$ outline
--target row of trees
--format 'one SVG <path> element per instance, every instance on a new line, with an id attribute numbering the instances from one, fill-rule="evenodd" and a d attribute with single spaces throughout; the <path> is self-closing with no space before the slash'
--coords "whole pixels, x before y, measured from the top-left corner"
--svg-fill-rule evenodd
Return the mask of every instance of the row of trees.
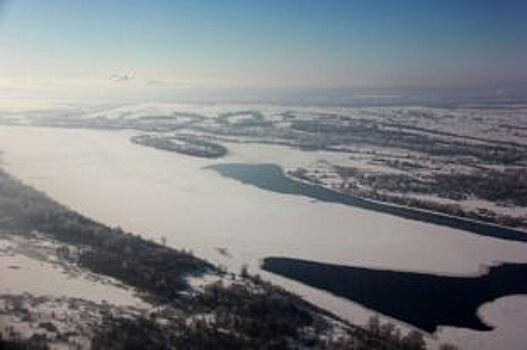
<path id="1" fill-rule="evenodd" d="M 228 153 L 228 149 L 223 145 L 188 134 L 179 134 L 181 135 L 166 136 L 138 135 L 131 138 L 131 141 L 138 144 L 155 148 L 168 151 L 180 153 L 193 156 L 205 158 L 218 158 L 224 156 Z"/>
<path id="2" fill-rule="evenodd" d="M 4 218 L 0 225 L 13 231 L 22 231 L 29 232 L 35 230 L 45 233 L 61 242 L 79 246 L 80 253 L 78 259 L 80 265 L 96 272 L 117 278 L 132 286 L 145 290 L 165 299 L 171 299 L 188 286 L 186 279 L 188 275 L 196 275 L 216 269 L 211 264 L 183 250 L 176 250 L 125 232 L 117 228 L 111 228 L 93 221 L 64 207 L 53 201 L 43 194 L 26 186 L 3 172 L 0 172 L 0 217 Z"/>
<path id="3" fill-rule="evenodd" d="M 334 149 L 328 145 L 366 145 L 387 148 L 403 149 L 408 151 L 422 153 L 430 156 L 453 157 L 470 157 L 494 164 L 513 164 L 525 160 L 525 147 L 518 145 L 492 144 L 461 141 L 436 134 L 424 133 L 420 130 L 410 131 L 406 125 L 389 124 L 361 119 L 350 120 L 344 123 L 334 120 L 318 119 L 320 120 L 294 120 L 290 128 L 316 136 L 312 141 L 321 148 Z"/>

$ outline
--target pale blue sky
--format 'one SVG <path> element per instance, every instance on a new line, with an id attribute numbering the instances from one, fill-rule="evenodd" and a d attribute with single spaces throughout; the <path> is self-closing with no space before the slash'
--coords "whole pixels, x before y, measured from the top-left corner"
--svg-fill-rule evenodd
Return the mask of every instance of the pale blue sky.
<path id="1" fill-rule="evenodd" d="M 367 0 L 362 1 L 346 0 L 320 1 L 304 0 L 260 1 L 238 0 L 179 1 L 115 0 L 12 0 L 4 3 L 0 21 L 0 76 L 3 86 L 12 82 L 18 87 L 34 84 L 38 87 L 44 85 L 135 84 L 137 89 L 157 86 L 233 88 L 316 88 L 493 85 L 519 84 L 527 82 L 527 0 Z"/>

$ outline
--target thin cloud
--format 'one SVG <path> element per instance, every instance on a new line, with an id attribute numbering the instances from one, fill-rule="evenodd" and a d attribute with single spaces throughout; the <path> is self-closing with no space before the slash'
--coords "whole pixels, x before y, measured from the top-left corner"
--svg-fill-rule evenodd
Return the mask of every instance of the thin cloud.
<path id="1" fill-rule="evenodd" d="M 110 81 L 115 82 L 122 82 L 131 81 L 135 79 L 135 73 L 131 72 L 132 73 L 124 74 L 114 74 L 109 77 Z"/>

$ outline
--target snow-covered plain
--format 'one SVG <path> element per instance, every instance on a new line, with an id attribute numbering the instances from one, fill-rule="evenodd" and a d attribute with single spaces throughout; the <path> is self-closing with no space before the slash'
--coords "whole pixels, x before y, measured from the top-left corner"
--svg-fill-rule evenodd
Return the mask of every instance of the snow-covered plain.
<path id="1" fill-rule="evenodd" d="M 110 311 L 123 315 L 134 315 L 152 307 L 136 294 L 133 288 L 123 285 L 115 279 L 93 273 L 77 266 L 74 262 L 58 257 L 56 251 L 61 245 L 46 236 L 35 232 L 30 235 L 7 232 L 0 232 L 0 329 L 4 335 L 15 339 L 19 336 L 26 339 L 38 334 L 45 334 L 49 341 L 50 349 L 90 349 L 90 335 L 93 331 L 93 327 L 102 323 L 102 312 Z M 75 336 L 57 337 L 57 331 L 63 334 L 70 334 Z"/>
<path id="2" fill-rule="evenodd" d="M 357 323 L 364 323 L 373 312 L 353 303 L 329 294 L 259 270 L 259 259 L 268 256 L 284 256 L 332 263 L 456 275 L 473 275 L 481 272 L 482 267 L 502 262 L 527 262 L 527 245 L 474 235 L 469 233 L 336 204 L 314 202 L 308 198 L 267 192 L 223 177 L 203 167 L 221 162 L 275 163 L 285 167 L 315 162 L 327 156 L 324 152 L 306 152 L 282 146 L 228 143 L 230 155 L 219 160 L 206 160 L 152 149 L 131 143 L 129 139 L 133 132 L 14 127 L 0 127 L 0 148 L 3 152 L 3 167 L 17 177 L 71 208 L 98 221 L 123 228 L 158 241 L 165 236 L 169 245 L 192 250 L 198 255 L 237 272 L 243 264 L 249 264 L 250 270 L 301 295 L 320 306 Z M 481 348 L 478 339 L 483 342 L 492 335 L 516 334 L 520 339 L 512 344 L 520 344 L 525 338 L 525 334 L 517 334 L 514 317 L 501 317 L 495 331 L 485 333 L 449 328 L 439 331 L 439 340 L 458 338 L 466 349 Z M 496 318 L 496 310 L 527 310 L 523 299 L 504 298 L 481 309 L 481 316 L 491 324 Z"/>
<path id="3" fill-rule="evenodd" d="M 29 293 L 35 295 L 59 297 L 78 298 L 97 303 L 107 303 L 117 305 L 125 305 L 139 307 L 147 307 L 145 303 L 135 294 L 133 289 L 124 286 L 114 279 L 92 273 L 77 267 L 73 264 L 57 258 L 56 249 L 59 245 L 44 238 L 30 238 L 19 236 L 15 234 L 1 234 L 0 239 L 0 273 L 1 277 L 0 294 L 18 294 Z"/>
<path id="4" fill-rule="evenodd" d="M 306 176 L 329 187 L 374 199 L 380 192 L 386 201 L 436 209 L 450 213 L 458 207 L 468 216 L 482 220 L 501 223 L 527 230 L 527 207 L 514 184 L 526 182 L 514 180 L 527 168 L 527 161 L 524 156 L 527 145 L 527 106 L 514 104 L 497 105 L 433 106 L 385 106 L 381 107 L 325 106 L 310 106 L 267 104 L 181 103 L 155 102 L 96 105 L 55 102 L 57 106 L 26 104 L 7 107 L 3 103 L 0 112 L 0 123 L 14 125 L 54 126 L 84 128 L 129 129 L 160 133 L 164 136 L 195 135 L 211 141 L 254 142 L 291 145 L 299 148 L 335 150 L 326 154 L 324 162 L 306 164 L 302 169 Z M 486 181 L 490 177 L 503 182 L 509 189 L 496 196 L 470 188 L 444 187 L 444 177 L 455 184 L 463 175 L 476 176 L 479 181 Z M 345 176 L 336 168 L 351 167 L 357 176 Z M 370 177 L 381 177 L 372 183 Z M 454 202 L 444 202 L 449 198 L 455 198 Z M 299 164 L 292 164 L 292 171 Z M 399 181 L 398 186 L 389 185 Z M 414 200 L 424 201 L 420 205 Z"/>

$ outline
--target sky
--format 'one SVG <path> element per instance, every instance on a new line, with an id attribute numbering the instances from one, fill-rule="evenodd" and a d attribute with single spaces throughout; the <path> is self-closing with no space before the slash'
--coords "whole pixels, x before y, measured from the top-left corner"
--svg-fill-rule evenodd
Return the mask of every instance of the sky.
<path id="1" fill-rule="evenodd" d="M 12 93 L 19 91 L 46 92 L 66 95 L 74 91 L 106 93 L 126 92 L 139 94 L 174 93 L 187 90 L 251 90 L 265 91 L 356 88 L 373 89 L 458 87 L 488 87 L 500 91 L 527 84 L 527 1 L 519 0 L 280 0 L 199 0 L 191 1 L 161 0 L 4 0 L 0 10 L 0 91 Z"/>

